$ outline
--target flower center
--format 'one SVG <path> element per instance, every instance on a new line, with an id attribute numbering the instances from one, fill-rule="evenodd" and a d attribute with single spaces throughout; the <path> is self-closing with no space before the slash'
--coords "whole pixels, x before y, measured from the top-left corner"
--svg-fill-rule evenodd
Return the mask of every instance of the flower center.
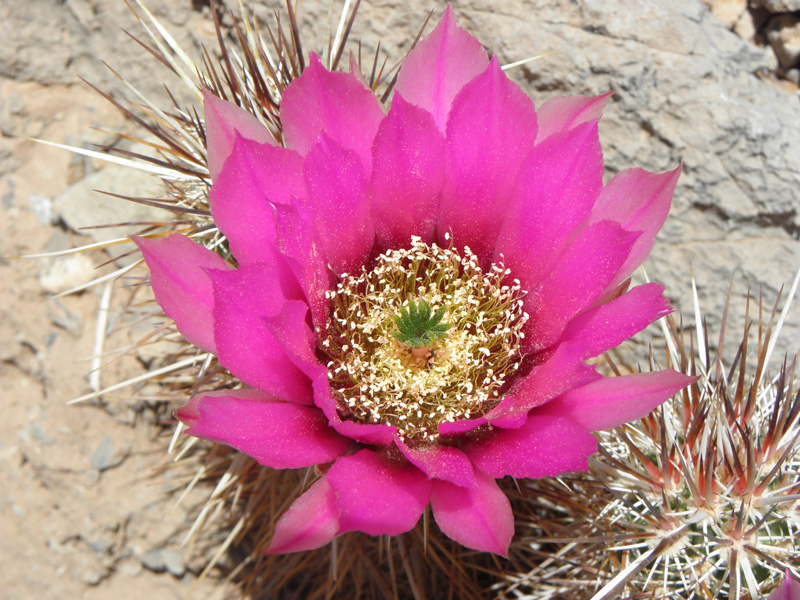
<path id="1" fill-rule="evenodd" d="M 518 369 L 521 361 L 520 342 L 528 315 L 523 310 L 522 291 L 518 280 L 505 284 L 510 271 L 501 264 L 493 264 L 486 273 L 480 267 L 477 258 L 466 246 L 461 253 L 422 242 L 415 236 L 410 249 L 390 250 L 379 256 L 373 269 L 356 276 L 342 274 L 337 289 L 326 294 L 333 307 L 326 337 L 321 344 L 326 355 L 329 378 L 342 417 L 361 423 L 380 423 L 394 425 L 405 440 L 436 440 L 440 423 L 481 416 L 498 404 L 509 377 Z"/>

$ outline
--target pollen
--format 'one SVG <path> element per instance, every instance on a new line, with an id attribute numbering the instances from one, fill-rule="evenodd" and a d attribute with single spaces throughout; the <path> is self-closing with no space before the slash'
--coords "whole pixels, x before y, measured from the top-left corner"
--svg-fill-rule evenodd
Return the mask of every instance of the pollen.
<path id="1" fill-rule="evenodd" d="M 528 319 L 521 300 L 525 294 L 517 280 L 509 280 L 510 270 L 501 262 L 482 269 L 476 256 L 466 246 L 460 251 L 424 243 L 414 236 L 410 248 L 390 250 L 378 257 L 371 269 L 364 268 L 360 274 L 343 274 L 335 289 L 326 293 L 332 307 L 326 335 L 319 345 L 328 366 L 329 380 L 342 417 L 356 422 L 394 425 L 404 440 L 412 443 L 436 441 L 439 437 L 438 426 L 442 423 L 482 416 L 497 405 L 523 358 L 520 348 L 523 328 Z M 416 312 L 416 306 L 432 307 L 442 324 L 441 333 L 422 346 L 404 343 L 404 336 L 398 334 L 398 316 Z"/>

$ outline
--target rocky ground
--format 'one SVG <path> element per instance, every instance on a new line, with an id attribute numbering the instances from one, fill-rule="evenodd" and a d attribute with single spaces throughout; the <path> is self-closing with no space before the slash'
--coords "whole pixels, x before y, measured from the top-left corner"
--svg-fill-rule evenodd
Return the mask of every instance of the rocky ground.
<path id="1" fill-rule="evenodd" d="M 554 50 L 551 56 L 511 72 L 538 103 L 553 94 L 616 92 L 601 130 L 609 174 L 633 165 L 661 171 L 684 162 L 673 213 L 647 266 L 650 277 L 665 282 L 678 307 L 691 310 L 689 276 L 692 267 L 712 325 L 718 318 L 731 277 L 735 278 L 735 295 L 761 289 L 770 303 L 783 283 L 791 280 L 800 262 L 800 109 L 795 73 L 800 62 L 795 32 L 800 6 L 791 1 L 711 2 L 713 12 L 699 0 L 542 1 L 454 1 L 463 23 L 506 63 Z M 137 359 L 117 360 L 102 370 L 102 381 L 87 377 L 96 342 L 96 323 L 103 287 L 56 299 L 51 296 L 107 272 L 106 256 L 100 252 L 50 259 L 0 259 L 0 379 L 4 413 L 0 431 L 0 598 L 182 598 L 192 590 L 200 598 L 230 598 L 230 588 L 210 580 L 195 584 L 202 562 L 179 549 L 180 535 L 200 495 L 174 508 L 176 482 L 160 471 L 170 434 L 128 390 L 85 407 L 66 406 L 69 399 L 143 372 Z M 125 88 L 99 61 L 106 60 L 147 95 L 163 95 L 164 72 L 119 29 L 142 33 L 123 2 L 104 0 L 8 0 L 0 5 L 0 241 L 0 257 L 61 250 L 120 232 L 76 230 L 86 225 L 147 219 L 149 214 L 91 191 L 97 189 L 144 196 L 154 183 L 134 173 L 26 140 L 31 137 L 83 147 L 119 143 L 119 137 L 93 129 L 130 133 L 134 126 L 109 104 L 77 80 L 81 75 L 105 90 L 123 94 Z M 369 49 L 380 39 L 392 58 L 399 58 L 432 4 L 438 12 L 443 4 L 413 0 L 406 2 L 364 2 L 354 30 Z M 202 43 L 214 46 L 209 8 L 201 1 L 172 0 L 153 5 L 164 24 L 195 57 Z M 300 1 L 303 28 L 317 48 L 323 38 L 328 2 Z M 800 344 L 800 310 L 794 310 L 783 339 L 789 352 Z M 111 329 L 119 314 L 110 311 Z"/>

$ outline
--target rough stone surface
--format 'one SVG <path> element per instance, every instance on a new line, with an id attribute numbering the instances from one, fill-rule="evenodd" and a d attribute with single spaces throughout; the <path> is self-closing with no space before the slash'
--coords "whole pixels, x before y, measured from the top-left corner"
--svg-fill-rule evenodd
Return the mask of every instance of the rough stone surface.
<path id="1" fill-rule="evenodd" d="M 733 29 L 737 23 L 747 11 L 747 0 L 716 0 L 708 3 L 712 14 L 723 22 L 728 29 Z"/>
<path id="2" fill-rule="evenodd" d="M 149 173 L 111 164 L 77 182 L 56 198 L 53 204 L 53 213 L 73 230 L 87 233 L 95 242 L 106 242 L 124 237 L 138 230 L 138 226 L 88 229 L 98 225 L 109 225 L 119 223 L 133 223 L 149 221 L 169 220 L 172 216 L 165 211 L 149 206 L 127 201 L 100 193 L 102 191 L 139 198 L 158 198 L 163 190 L 161 182 Z M 131 248 L 125 247 L 112 247 L 107 250 L 112 256 L 118 256 Z M 120 258 L 119 264 L 127 264 L 133 259 L 129 257 Z"/>
<path id="3" fill-rule="evenodd" d="M 700 0 L 536 1 L 455 0 L 454 6 L 463 24 L 506 63 L 552 51 L 552 55 L 509 72 L 539 104 L 555 94 L 596 94 L 615 89 L 601 128 L 609 175 L 634 165 L 661 171 L 684 162 L 674 209 L 647 265 L 648 276 L 665 283 L 676 307 L 691 314 L 690 275 L 693 268 L 710 328 L 718 322 L 731 277 L 735 278 L 730 320 L 738 330 L 748 287 L 771 305 L 782 283 L 790 281 L 800 263 L 800 99 L 759 76 L 772 68 L 772 52 L 747 44 L 710 13 Z M 184 562 L 172 551 L 188 516 L 182 509 L 171 511 L 172 499 L 144 476 L 160 463 L 166 445 L 133 409 L 128 412 L 67 407 L 64 402 L 89 391 L 84 377 L 93 351 L 98 291 L 60 298 L 61 307 L 47 303 L 35 261 L 0 259 L 0 382 L 4 416 L 0 424 L 0 504 L 12 518 L 0 519 L 0 550 L 4 598 L 171 599 L 184 597 L 193 583 L 194 565 L 178 580 Z M 117 221 L 125 203 L 95 194 L 94 188 L 135 196 L 136 172 L 120 171 L 23 139 L 31 136 L 82 147 L 115 142 L 91 127 L 131 133 L 133 128 L 108 103 L 76 82 L 80 74 L 107 91 L 124 92 L 124 87 L 99 61 L 105 59 L 139 89 L 168 103 L 161 84 L 167 83 L 180 102 L 188 100 L 179 83 L 119 30 L 143 35 L 123 2 L 99 0 L 7 0 L 0 4 L 0 243 L 0 257 L 39 253 L 55 231 L 50 214 L 33 211 L 47 204 L 32 197 L 56 199 L 53 212 L 72 228 Z M 381 41 L 391 63 L 403 56 L 432 3 L 365 0 L 353 30 L 368 53 Z M 185 0 L 170 0 L 150 6 L 192 57 L 198 55 L 199 43 L 215 48 L 209 8 Z M 300 18 L 306 49 L 323 48 L 328 0 L 302 0 Z M 109 434 L 115 448 L 130 448 L 130 455 L 115 468 L 100 472 L 91 465 L 92 456 Z M 116 361 L 102 371 L 107 385 L 142 373 L 138 361 Z M 800 341 L 800 306 L 790 311 L 781 349 L 795 351 Z M 236 598 L 230 588 L 205 579 L 192 593 L 204 598 Z M 141 557 L 151 548 L 160 551 L 161 573 L 143 568 Z M 284 2 L 256 5 L 261 23 Z M 91 243 L 92 238 L 69 233 L 71 244 Z M 91 259 L 100 265 L 108 255 L 95 253 Z M 108 402 L 126 407 L 124 398 Z"/>
<path id="4" fill-rule="evenodd" d="M 800 11 L 800 0 L 750 0 L 750 5 L 759 8 L 763 8 L 772 13 L 785 13 L 789 12 Z"/>
<path id="5" fill-rule="evenodd" d="M 800 65 L 800 17 L 792 15 L 783 15 L 771 19 L 767 27 L 767 35 L 770 43 L 774 49 L 780 63 L 783 68 L 788 69 Z"/>

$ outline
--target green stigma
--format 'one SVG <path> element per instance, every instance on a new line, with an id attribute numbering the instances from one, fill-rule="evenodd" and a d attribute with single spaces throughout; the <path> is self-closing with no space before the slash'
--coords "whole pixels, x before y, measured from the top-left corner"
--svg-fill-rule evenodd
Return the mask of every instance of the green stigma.
<path id="1" fill-rule="evenodd" d="M 450 325 L 441 322 L 447 307 L 441 306 L 434 314 L 427 301 L 423 299 L 417 305 L 412 298 L 408 300 L 408 309 L 401 307 L 401 314 L 394 317 L 398 330 L 392 333 L 395 338 L 410 348 L 417 348 L 429 346 L 434 341 L 446 337 Z"/>

